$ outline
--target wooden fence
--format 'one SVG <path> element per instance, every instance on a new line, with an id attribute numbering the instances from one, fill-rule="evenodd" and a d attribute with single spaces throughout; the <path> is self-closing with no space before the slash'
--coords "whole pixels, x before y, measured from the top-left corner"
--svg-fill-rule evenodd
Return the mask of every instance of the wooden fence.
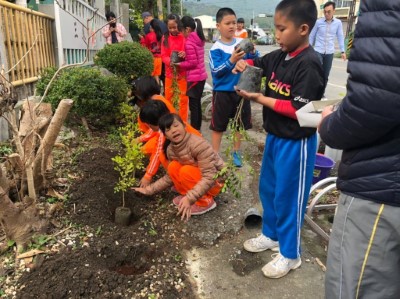
<path id="1" fill-rule="evenodd" d="M 5 69 L 8 71 L 9 79 L 15 87 L 16 86 L 37 81 L 40 72 L 47 67 L 56 65 L 54 48 L 53 31 L 53 18 L 42 13 L 34 11 L 0 0 L 0 49 L 2 54 L 2 63 L 6 65 Z"/>

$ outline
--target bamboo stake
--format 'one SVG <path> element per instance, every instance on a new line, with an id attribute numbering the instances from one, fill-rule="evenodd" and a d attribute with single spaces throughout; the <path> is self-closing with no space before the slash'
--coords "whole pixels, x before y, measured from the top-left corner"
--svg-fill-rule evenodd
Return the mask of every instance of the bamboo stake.
<path id="1" fill-rule="evenodd" d="M 41 19 L 41 25 L 43 36 L 42 44 L 43 46 L 43 55 L 44 67 L 48 67 L 48 57 L 47 44 L 46 40 L 47 40 L 47 25 L 44 19 Z"/>
<path id="2" fill-rule="evenodd" d="M 29 34 L 29 30 L 31 26 L 29 18 L 30 16 L 30 14 L 25 14 L 25 32 L 24 36 L 26 37 L 27 47 L 28 50 L 29 48 L 29 53 L 26 58 L 27 61 L 28 77 L 33 77 L 37 74 L 35 72 L 34 74 L 33 68 L 32 57 L 33 59 L 32 53 L 32 49 L 33 37 L 34 36 Z"/>
<path id="3" fill-rule="evenodd" d="M 16 19 L 12 17 L 10 19 L 12 39 L 13 45 L 13 50 L 14 54 L 11 66 L 12 65 L 16 64 L 13 62 L 18 60 L 17 57 L 18 57 L 16 40 L 17 38 L 15 26 L 14 20 Z M 20 79 L 19 72 L 20 74 L 20 65 L 18 65 L 17 68 L 17 78 Z M 14 13 L 12 10 L 12 15 L 13 17 Z"/>
<path id="4" fill-rule="evenodd" d="M 20 22 L 21 17 L 19 11 L 15 11 L 15 17 L 16 37 L 16 44 L 18 48 L 18 55 L 15 60 L 17 61 L 21 61 L 19 68 L 20 69 L 19 76 L 21 79 L 25 79 L 25 74 L 23 61 L 21 59 L 24 55 L 22 42 L 22 38 Z"/>
<path id="5" fill-rule="evenodd" d="M 39 51 L 38 46 L 38 42 L 37 42 L 34 48 L 35 49 L 34 58 L 35 69 L 35 73 L 39 73 L 38 72 L 40 68 L 39 57 L 38 53 Z M 32 16 L 32 24 L 31 22 L 32 27 L 31 29 L 33 33 L 33 36 L 37 36 L 38 34 L 35 21 L 36 16 Z"/>
<path id="6" fill-rule="evenodd" d="M 41 67 L 40 71 L 42 71 L 45 67 L 44 49 L 44 44 L 43 46 L 44 40 L 43 35 L 42 37 L 39 41 L 39 52 L 41 63 Z M 43 33 L 43 28 L 42 19 L 38 17 L 38 30 Z"/>
<path id="7" fill-rule="evenodd" d="M 12 52 L 11 43 L 10 30 L 8 12 L 8 8 L 3 8 L 4 14 L 6 37 L 7 46 L 8 50 L 8 55 L 6 55 L 8 59 L 9 66 L 13 65 L 12 60 Z M 15 75 L 14 73 L 15 72 L 11 73 L 11 81 L 15 81 Z"/>

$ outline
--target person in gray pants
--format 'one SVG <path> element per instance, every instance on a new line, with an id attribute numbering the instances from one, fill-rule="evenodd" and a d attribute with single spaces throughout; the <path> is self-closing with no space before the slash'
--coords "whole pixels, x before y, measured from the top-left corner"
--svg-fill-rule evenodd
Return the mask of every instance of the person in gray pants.
<path id="1" fill-rule="evenodd" d="M 400 16 L 400 1 L 380 0 L 362 0 L 353 44 L 348 65 L 349 77 L 347 85 L 347 94 L 336 111 L 329 107 L 322 112 L 323 119 L 319 127 L 320 136 L 328 146 L 344 150 L 338 173 L 337 186 L 341 193 L 329 243 L 325 289 L 326 299 L 340 298 L 345 299 L 352 298 L 391 299 L 400 298 L 400 92 L 399 88 L 400 68 L 399 52 L 400 46 L 400 32 L 398 27 Z"/>

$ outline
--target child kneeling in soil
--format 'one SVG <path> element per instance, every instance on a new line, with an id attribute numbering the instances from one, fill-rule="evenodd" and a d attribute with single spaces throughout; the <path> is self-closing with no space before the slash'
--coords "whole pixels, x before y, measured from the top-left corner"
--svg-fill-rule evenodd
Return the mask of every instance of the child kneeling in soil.
<path id="1" fill-rule="evenodd" d="M 146 195 L 151 195 L 159 192 L 173 185 L 181 195 L 174 198 L 173 203 L 178 206 L 178 211 L 177 215 L 181 215 L 181 219 L 188 221 L 191 215 L 201 215 L 215 208 L 216 204 L 214 200 L 214 196 L 218 195 L 223 185 L 223 184 L 213 178 L 222 169 L 224 162 L 217 153 L 215 153 L 210 144 L 202 137 L 187 132 L 185 125 L 180 117 L 176 114 L 165 114 L 158 122 L 160 128 L 167 140 L 164 146 L 164 150 L 169 162 L 166 175 L 154 183 L 144 188 L 132 188 L 136 191 Z"/>
<path id="2" fill-rule="evenodd" d="M 164 145 L 165 139 L 164 134 L 159 130 L 158 121 L 164 115 L 170 113 L 170 111 L 164 101 L 158 100 L 147 100 L 140 110 L 139 118 L 143 124 L 147 126 L 150 129 L 138 139 L 138 141 L 144 143 L 142 150 L 145 155 L 149 156 L 150 159 L 144 175 L 139 184 L 140 187 L 145 187 L 150 184 L 153 177 L 158 171 L 160 164 L 167 170 L 168 162 L 162 150 Z M 188 132 L 197 135 L 201 135 L 199 132 L 189 125 L 187 125 L 186 128 Z"/>

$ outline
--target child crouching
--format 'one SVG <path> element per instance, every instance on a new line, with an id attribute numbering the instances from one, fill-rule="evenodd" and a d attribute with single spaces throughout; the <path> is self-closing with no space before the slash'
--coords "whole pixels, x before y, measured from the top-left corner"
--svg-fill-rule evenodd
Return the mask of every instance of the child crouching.
<path id="1" fill-rule="evenodd" d="M 166 175 L 152 184 L 144 188 L 132 188 L 136 191 L 146 195 L 151 195 L 159 192 L 173 185 L 181 195 L 173 199 L 174 204 L 178 206 L 178 215 L 181 215 L 181 219 L 187 221 L 193 215 L 201 215 L 215 208 L 216 204 L 214 198 L 220 191 L 223 185 L 214 179 L 215 175 L 222 169 L 224 162 L 203 137 L 192 134 L 186 131 L 184 123 L 178 115 L 174 114 L 168 114 L 159 119 L 159 128 L 164 134 L 167 140 L 164 147 L 169 163 Z"/>

